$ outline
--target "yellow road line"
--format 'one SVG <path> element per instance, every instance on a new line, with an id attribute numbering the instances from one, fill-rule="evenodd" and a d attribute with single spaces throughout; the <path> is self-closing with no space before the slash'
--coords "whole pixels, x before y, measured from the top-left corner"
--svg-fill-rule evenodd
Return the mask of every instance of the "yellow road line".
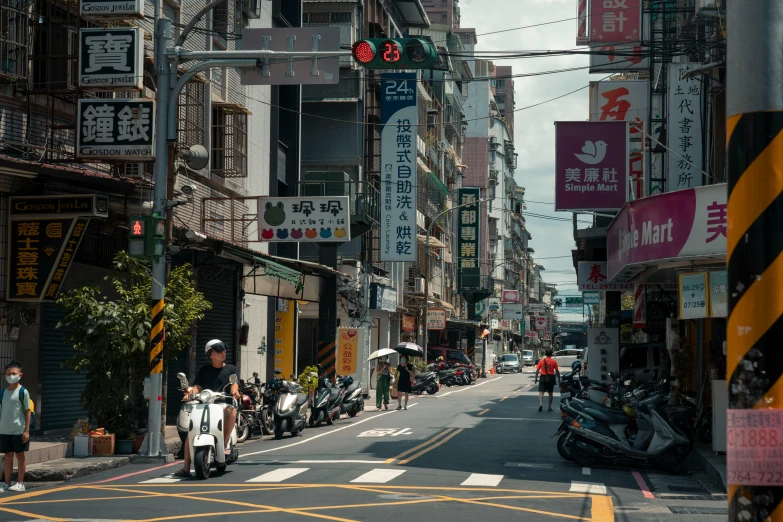
<path id="1" fill-rule="evenodd" d="M 457 502 L 483 506 L 488 506 L 511 510 L 515 511 L 519 511 L 551 516 L 561 518 L 565 518 L 574 520 L 578 520 L 590 522 L 591 519 L 578 516 L 540 510 L 529 508 L 525 508 L 500 504 L 489 502 L 483 502 L 471 500 L 448 497 Z"/>
<path id="2" fill-rule="evenodd" d="M 484 409 L 484 410 L 478 413 L 477 416 L 481 416 L 488 412 L 490 410 L 488 409 Z"/>
<path id="3" fill-rule="evenodd" d="M 427 440 L 423 443 L 400 454 L 396 456 L 385 461 L 386 464 L 392 464 L 397 460 L 402 458 L 424 447 L 451 432 L 455 428 L 448 428 L 435 436 Z"/>
<path id="4" fill-rule="evenodd" d="M 405 460 L 400 461 L 397 465 L 404 465 L 409 463 L 419 457 L 435 449 L 465 430 L 463 429 L 458 429 L 442 439 L 438 442 L 426 448 L 420 452 Z"/>
<path id="5" fill-rule="evenodd" d="M 161 522 L 173 520 L 178 520 L 192 518 L 198 518 L 202 519 L 207 517 L 216 516 L 224 516 L 244 514 L 250 514 L 265 513 L 278 512 L 274 509 L 265 510 L 267 509 L 261 509 L 259 510 L 248 510 L 224 512 L 203 513 L 178 515 L 130 521 L 131 522 Z"/>
<path id="6" fill-rule="evenodd" d="M 502 402 L 508 398 L 508 396 L 503 397 L 502 400 L 501 398 L 499 402 Z"/>
<path id="7" fill-rule="evenodd" d="M 614 522 L 615 518 L 613 504 L 611 496 L 597 495 L 592 495 L 591 520 L 595 522 Z"/>
<path id="8" fill-rule="evenodd" d="M 10 495 L 0 498 L 0 505 L 2 504 L 9 503 L 16 500 L 26 499 L 48 494 L 54 491 L 60 492 L 67 491 L 73 489 L 78 486 L 66 486 L 61 488 L 51 489 L 45 489 L 37 491 L 10 496 Z"/>
<path id="9" fill-rule="evenodd" d="M 5 507 L 0 507 L 0 511 L 11 513 L 29 518 L 36 520 L 45 520 L 55 522 L 67 522 L 67 519 L 56 518 L 52 517 L 44 517 L 40 515 Z"/>

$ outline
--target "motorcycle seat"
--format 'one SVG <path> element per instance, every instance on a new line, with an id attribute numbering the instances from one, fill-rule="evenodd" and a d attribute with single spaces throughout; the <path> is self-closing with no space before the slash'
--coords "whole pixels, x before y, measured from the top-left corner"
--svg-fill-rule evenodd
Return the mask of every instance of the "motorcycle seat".
<path id="1" fill-rule="evenodd" d="M 583 412 L 597 420 L 612 424 L 627 424 L 631 421 L 627 414 L 622 411 L 615 411 L 608 408 L 604 409 L 585 408 Z"/>
<path id="2" fill-rule="evenodd" d="M 334 388 L 330 389 L 330 400 L 334 400 L 335 399 L 339 396 L 340 390 L 337 388 Z"/>
<path id="3" fill-rule="evenodd" d="M 350 395 L 352 393 L 358 388 L 359 388 L 359 383 L 352 383 L 346 390 L 346 395 Z"/>

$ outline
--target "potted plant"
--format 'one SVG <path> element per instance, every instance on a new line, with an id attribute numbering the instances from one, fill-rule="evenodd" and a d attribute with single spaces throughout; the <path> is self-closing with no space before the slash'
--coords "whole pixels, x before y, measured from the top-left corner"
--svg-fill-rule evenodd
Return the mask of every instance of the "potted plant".
<path id="1" fill-rule="evenodd" d="M 115 434 L 115 450 L 117 454 L 124 455 L 133 453 L 133 449 L 136 438 L 134 423 L 132 417 L 127 414 L 121 414 L 107 423 L 107 431 Z"/>
<path id="2" fill-rule="evenodd" d="M 303 390 L 308 396 L 312 396 L 312 394 L 318 386 L 318 368 L 315 366 L 310 366 L 305 368 L 303 372 L 299 375 L 298 380 L 299 385 L 301 386 Z"/>

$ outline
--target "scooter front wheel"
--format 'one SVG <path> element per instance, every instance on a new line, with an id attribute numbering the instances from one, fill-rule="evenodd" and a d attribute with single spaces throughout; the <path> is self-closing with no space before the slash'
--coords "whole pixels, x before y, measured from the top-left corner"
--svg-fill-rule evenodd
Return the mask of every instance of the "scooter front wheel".
<path id="1" fill-rule="evenodd" d="M 248 439 L 250 432 L 250 428 L 247 417 L 244 413 L 240 412 L 237 421 L 238 421 L 236 426 L 237 434 L 237 442 L 241 443 Z"/>
<path id="2" fill-rule="evenodd" d="M 437 387 L 433 386 L 429 386 L 426 390 L 428 394 L 433 395 L 438 391 Z"/>
<path id="3" fill-rule="evenodd" d="M 261 428 L 264 435 L 269 435 L 274 433 L 274 418 L 272 413 L 267 409 L 263 409 L 261 413 Z"/>
<path id="4" fill-rule="evenodd" d="M 197 447 L 194 456 L 194 465 L 197 478 L 201 480 L 208 479 L 210 475 L 212 447 L 207 446 Z"/>

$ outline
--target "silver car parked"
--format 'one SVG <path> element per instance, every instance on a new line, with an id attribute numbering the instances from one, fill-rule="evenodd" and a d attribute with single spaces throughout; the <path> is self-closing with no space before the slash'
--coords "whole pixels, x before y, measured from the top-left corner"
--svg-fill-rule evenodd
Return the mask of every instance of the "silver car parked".
<path id="1" fill-rule="evenodd" d="M 520 363 L 517 355 L 513 354 L 504 354 L 499 360 L 497 364 L 500 370 L 500 373 L 518 373 L 521 371 L 520 367 Z"/>

